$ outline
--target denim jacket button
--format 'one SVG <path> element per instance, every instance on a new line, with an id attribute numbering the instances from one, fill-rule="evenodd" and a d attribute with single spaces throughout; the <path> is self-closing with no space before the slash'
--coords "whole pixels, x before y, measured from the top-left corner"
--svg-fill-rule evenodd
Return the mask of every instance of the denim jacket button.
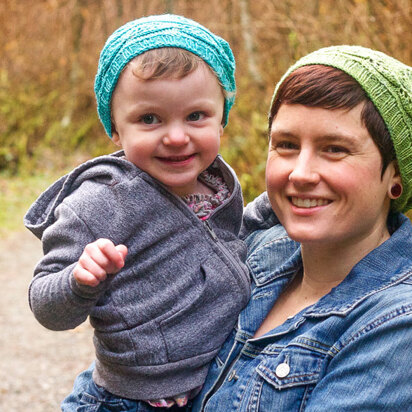
<path id="1" fill-rule="evenodd" d="M 227 380 L 230 382 L 231 381 L 234 379 L 237 380 L 238 378 L 236 374 L 236 370 L 232 370 L 229 375 Z"/>
<path id="2" fill-rule="evenodd" d="M 288 364 L 286 363 L 280 363 L 276 368 L 275 373 L 278 378 L 282 378 L 286 377 L 289 373 L 290 372 L 290 368 Z"/>

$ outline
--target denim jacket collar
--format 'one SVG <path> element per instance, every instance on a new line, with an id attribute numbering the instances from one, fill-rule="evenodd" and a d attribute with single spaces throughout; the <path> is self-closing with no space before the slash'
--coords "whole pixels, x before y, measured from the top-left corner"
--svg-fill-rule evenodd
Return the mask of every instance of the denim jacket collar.
<path id="1" fill-rule="evenodd" d="M 343 281 L 315 304 L 305 309 L 302 315 L 306 317 L 320 317 L 335 314 L 344 316 L 366 298 L 371 295 L 394 284 L 399 283 L 412 276 L 412 240 L 410 236 L 411 223 L 407 217 L 399 213 L 391 217 L 395 229 L 389 239 L 372 251 L 353 267 L 351 271 Z M 285 285 L 292 278 L 294 273 L 301 267 L 301 254 L 299 245 L 285 235 L 275 240 L 283 253 L 279 253 L 275 256 L 271 256 L 268 251 L 272 248 L 273 236 L 266 232 L 269 241 L 250 253 L 248 261 L 252 277 L 256 286 L 254 293 L 260 288 L 272 282 L 278 282 L 283 278 Z M 272 264 L 267 264 L 268 259 L 273 260 Z M 266 264 L 260 264 L 264 258 Z"/>

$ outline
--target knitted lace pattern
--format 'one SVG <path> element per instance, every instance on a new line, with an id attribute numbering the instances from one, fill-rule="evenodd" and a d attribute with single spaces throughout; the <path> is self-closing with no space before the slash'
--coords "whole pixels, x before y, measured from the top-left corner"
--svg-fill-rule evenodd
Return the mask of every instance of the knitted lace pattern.
<path id="1" fill-rule="evenodd" d="M 212 69 L 226 93 L 223 118 L 223 125 L 227 124 L 229 111 L 234 102 L 236 89 L 235 80 L 235 60 L 229 44 L 224 40 L 193 20 L 177 15 L 165 14 L 146 17 L 131 21 L 117 29 L 107 40 L 101 52 L 94 87 L 96 97 L 98 114 L 108 136 L 112 138 L 111 125 L 111 103 L 112 95 L 120 75 L 127 63 L 135 57 L 151 49 L 170 47 L 182 48 L 198 56 L 208 64 Z"/>

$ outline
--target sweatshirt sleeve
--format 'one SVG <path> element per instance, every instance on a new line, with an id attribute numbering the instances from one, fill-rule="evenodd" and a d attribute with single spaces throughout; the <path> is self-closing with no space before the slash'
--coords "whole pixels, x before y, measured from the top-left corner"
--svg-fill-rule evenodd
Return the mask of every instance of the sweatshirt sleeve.
<path id="1" fill-rule="evenodd" d="M 273 211 L 268 197 L 267 192 L 264 192 L 246 206 L 244 210 L 242 226 L 240 232 L 240 238 L 245 239 L 252 233 L 257 230 L 261 230 L 268 229 L 274 225 L 279 224 L 279 220 Z"/>
<path id="2" fill-rule="evenodd" d="M 96 240 L 91 231 L 83 220 L 66 204 L 62 202 L 55 211 L 56 221 L 44 231 L 42 239 L 44 256 L 35 268 L 34 276 L 29 287 L 29 300 L 30 306 L 37 320 L 48 329 L 57 330 L 65 330 L 74 328 L 86 320 L 90 312 L 101 295 L 107 288 L 109 281 L 103 282 L 96 287 L 78 285 L 73 276 L 73 270 L 86 245 Z"/>

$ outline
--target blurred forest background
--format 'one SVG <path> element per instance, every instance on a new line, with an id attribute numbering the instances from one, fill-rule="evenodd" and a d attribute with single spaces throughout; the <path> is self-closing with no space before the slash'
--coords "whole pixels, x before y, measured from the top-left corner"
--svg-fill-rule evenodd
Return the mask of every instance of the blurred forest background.
<path id="1" fill-rule="evenodd" d="M 267 140 L 266 114 L 274 87 L 281 75 L 296 59 L 320 47 L 338 44 L 357 44 L 377 49 L 391 55 L 412 66 L 412 0 L 98 0 L 1 0 L 0 7 L 0 227 L 11 229 L 21 224 L 22 210 L 54 179 L 85 159 L 115 150 L 97 118 L 93 89 L 93 83 L 100 51 L 106 39 L 117 27 L 130 20 L 149 14 L 176 13 L 195 19 L 230 42 L 237 61 L 237 100 L 231 112 L 229 125 L 225 130 L 221 152 L 237 171 L 248 202 L 264 189 L 264 175 Z"/>

